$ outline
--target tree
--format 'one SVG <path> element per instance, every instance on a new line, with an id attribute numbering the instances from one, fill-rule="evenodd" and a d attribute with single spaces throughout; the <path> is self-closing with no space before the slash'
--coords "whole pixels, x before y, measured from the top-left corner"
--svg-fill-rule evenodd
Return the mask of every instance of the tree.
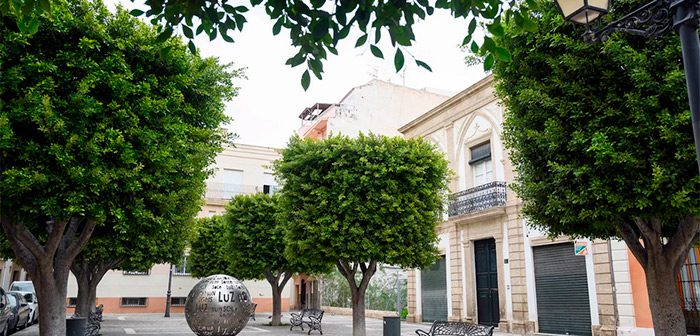
<path id="1" fill-rule="evenodd" d="M 179 189 L 180 193 L 159 193 L 159 197 L 144 200 L 149 203 L 143 208 L 148 209 L 151 218 L 135 218 L 129 215 L 141 213 L 139 206 L 125 215 L 132 221 L 139 224 L 139 230 L 132 230 L 118 234 L 114 229 L 116 225 L 109 223 L 95 229 L 85 249 L 76 257 L 71 266 L 71 271 L 76 278 L 78 290 L 75 311 L 80 316 L 86 316 L 95 310 L 97 286 L 108 271 L 114 269 L 146 271 L 157 263 L 174 263 L 179 261 L 185 249 L 185 243 L 194 221 L 194 217 L 199 210 L 199 188 Z"/>
<path id="2" fill-rule="evenodd" d="M 223 216 L 217 215 L 207 218 L 200 218 L 196 220 L 194 237 L 190 240 L 190 250 L 188 258 L 188 265 L 192 276 L 201 278 L 216 274 L 231 274 L 228 261 L 225 238 L 226 227 L 223 220 Z"/>
<path id="3" fill-rule="evenodd" d="M 243 279 L 266 279 L 272 288 L 273 310 L 271 325 L 276 326 L 280 325 L 281 319 L 281 296 L 285 286 L 294 273 L 301 272 L 310 273 L 316 270 L 323 271 L 323 267 L 314 268 L 297 256 L 285 256 L 284 228 L 278 221 L 276 217 L 277 209 L 277 197 L 260 193 L 249 195 L 236 195 L 226 207 L 226 212 L 224 216 L 226 249 L 229 263 L 229 268 L 234 276 Z"/>
<path id="4" fill-rule="evenodd" d="M 299 51 L 285 63 L 293 67 L 303 64 L 307 69 L 301 77 L 302 86 L 308 89 L 311 73 L 321 80 L 323 71 L 323 62 L 330 53 L 337 54 L 336 44 L 347 37 L 356 25 L 362 34 L 355 44 L 357 48 L 368 43 L 371 53 L 378 58 L 385 58 L 378 44 L 383 36 L 388 36 L 394 51 L 393 59 L 397 71 L 403 68 L 406 56 L 403 51 L 414 42 L 413 24 L 433 14 L 436 9 L 449 11 L 456 18 L 462 18 L 470 21 L 465 26 L 466 35 L 462 44 L 485 51 L 485 67 L 490 68 L 495 59 L 510 60 L 508 50 L 495 43 L 491 38 L 485 38 L 479 46 L 473 38 L 479 21 L 495 36 L 502 36 L 505 22 L 511 22 L 524 31 L 534 32 L 538 28 L 530 10 L 536 1 L 498 0 L 459 1 L 453 0 L 384 1 L 380 2 L 351 0 L 328 1 L 322 0 L 300 1 L 251 0 L 251 6 L 264 6 L 269 17 L 274 21 L 273 34 L 278 35 L 283 29 L 288 30 L 292 45 Z M 195 50 L 193 39 L 196 35 L 205 34 L 212 40 L 219 36 L 227 42 L 235 42 L 231 35 L 243 29 L 249 7 L 229 0 L 179 0 L 175 1 L 143 0 L 148 10 L 132 10 L 133 15 L 144 15 L 151 19 L 151 23 L 160 25 L 161 37 L 166 38 L 178 31 L 188 38 L 190 50 Z M 22 30 L 30 33 L 36 30 L 37 17 L 49 14 L 54 4 L 63 0 L 0 0 L 0 14 L 14 18 Z M 425 62 L 415 59 L 417 65 L 431 70 Z"/>
<path id="5" fill-rule="evenodd" d="M 674 34 L 653 39 L 621 34 L 613 35 L 605 44 L 585 44 L 571 24 L 565 24 L 552 3 L 542 3 L 539 13 L 541 30 L 537 33 L 525 35 L 508 31 L 500 42 L 513 53 L 513 62 L 496 62 L 494 74 L 498 94 L 506 108 L 504 134 L 517 175 L 514 189 L 524 201 L 524 213 L 534 225 L 547 230 L 553 235 L 600 238 L 619 237 L 624 240 L 645 271 L 654 328 L 657 335 L 679 335 L 687 333 L 675 283 L 677 275 L 690 247 L 697 241 L 700 234 L 700 178 L 697 172 L 690 114 L 688 108 L 679 41 Z M 639 5 L 640 1 L 616 2 L 611 13 L 625 13 Z"/>
<path id="6" fill-rule="evenodd" d="M 447 187 L 448 167 L 443 155 L 425 140 L 395 138 L 373 135 L 361 135 L 356 139 L 338 136 L 322 141 L 292 137 L 286 149 L 282 150 L 282 159 L 275 163 L 275 170 L 284 185 L 280 199 L 280 213 L 285 223 L 288 255 L 297 255 L 314 262 L 335 264 L 350 286 L 353 311 L 353 336 L 365 336 L 365 292 L 379 262 L 409 268 L 424 267 L 434 262 L 437 254 L 436 226 L 441 220 Z M 362 277 L 355 281 L 359 271 Z"/>
<path id="7" fill-rule="evenodd" d="M 16 259 L 27 270 L 34 282 L 41 310 L 40 329 L 42 335 L 65 335 L 65 309 L 66 287 L 69 269 L 75 258 L 86 245 L 95 229 L 111 224 L 115 233 L 131 236 L 142 229 L 142 225 L 164 227 L 157 215 L 162 209 L 148 209 L 150 205 L 165 204 L 172 194 L 191 195 L 203 193 L 209 166 L 227 138 L 219 127 L 227 119 L 223 112 L 223 100 L 232 97 L 235 91 L 230 84 L 234 75 L 212 59 L 203 59 L 192 53 L 177 39 L 158 40 L 156 32 L 124 12 L 111 14 L 99 3 L 74 2 L 53 6 L 51 19 L 40 19 L 38 33 L 30 36 L 20 32 L 12 18 L 2 17 L 0 26 L 0 134 L 0 225 Z"/>

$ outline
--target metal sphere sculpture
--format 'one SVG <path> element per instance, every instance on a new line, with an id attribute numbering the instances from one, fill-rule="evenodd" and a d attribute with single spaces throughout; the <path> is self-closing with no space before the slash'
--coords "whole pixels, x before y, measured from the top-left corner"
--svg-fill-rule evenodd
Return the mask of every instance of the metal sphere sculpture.
<path id="1" fill-rule="evenodd" d="M 218 274 L 210 276 L 199 281 L 190 291 L 185 304 L 185 318 L 191 330 L 198 336 L 232 336 L 237 334 L 247 325 L 253 306 L 249 292 L 242 282 L 235 278 L 227 275 Z"/>

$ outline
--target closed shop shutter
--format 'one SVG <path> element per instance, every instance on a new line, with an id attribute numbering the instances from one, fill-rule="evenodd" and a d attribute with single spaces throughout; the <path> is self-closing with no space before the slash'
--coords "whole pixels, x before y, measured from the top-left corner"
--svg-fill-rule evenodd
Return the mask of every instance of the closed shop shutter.
<path id="1" fill-rule="evenodd" d="M 421 270 L 421 291 L 422 311 L 423 321 L 428 322 L 439 320 L 447 320 L 447 293 L 446 270 L 446 265 L 445 256 L 441 256 L 437 262 L 430 266 Z"/>
<path id="2" fill-rule="evenodd" d="M 543 333 L 577 335 L 591 335 L 591 321 L 587 279 L 585 257 L 574 255 L 574 243 L 559 244 L 533 247 L 539 332 Z"/>

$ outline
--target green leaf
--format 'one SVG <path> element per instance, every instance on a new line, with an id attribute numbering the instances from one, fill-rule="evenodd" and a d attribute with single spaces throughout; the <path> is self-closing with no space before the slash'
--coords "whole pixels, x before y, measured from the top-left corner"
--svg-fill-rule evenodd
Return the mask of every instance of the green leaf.
<path id="1" fill-rule="evenodd" d="M 308 70 L 305 70 L 301 78 L 301 84 L 304 91 L 308 91 L 307 90 L 310 84 L 310 75 Z"/>
<path id="2" fill-rule="evenodd" d="M 355 47 L 359 47 L 365 44 L 367 40 L 368 36 L 366 33 L 359 38 L 358 39 L 355 45 Z"/>
<path id="3" fill-rule="evenodd" d="M 505 32 L 503 25 L 499 22 L 495 22 L 487 25 L 487 29 L 493 36 L 500 37 L 504 36 Z"/>
<path id="4" fill-rule="evenodd" d="M 470 50 L 474 53 L 478 53 L 479 49 L 479 47 L 476 41 L 472 41 L 470 46 Z"/>
<path id="5" fill-rule="evenodd" d="M 484 40 L 482 45 L 482 49 L 489 52 L 493 51 L 495 47 L 495 45 L 494 40 L 487 36 L 483 38 L 485 39 Z"/>
<path id="6" fill-rule="evenodd" d="M 273 35 L 277 35 L 280 33 L 282 25 L 283 19 L 281 18 L 276 21 L 276 22 L 273 26 Z"/>
<path id="7" fill-rule="evenodd" d="M 38 5 L 39 3 L 39 8 L 43 10 L 46 13 L 50 13 L 51 11 L 51 7 L 50 0 L 39 0 Z"/>
<path id="8" fill-rule="evenodd" d="M 477 23 L 475 18 L 472 18 L 469 24 L 468 29 L 468 35 L 473 35 L 474 32 L 476 28 Z"/>
<path id="9" fill-rule="evenodd" d="M 32 17 L 27 24 L 27 30 L 28 34 L 32 35 L 36 33 L 37 33 L 39 26 L 39 21 L 36 17 Z"/>
<path id="10" fill-rule="evenodd" d="M 487 71 L 491 70 L 493 68 L 494 62 L 495 61 L 493 55 L 491 53 L 487 55 L 484 60 L 484 70 Z"/>
<path id="11" fill-rule="evenodd" d="M 171 37 L 173 32 L 173 28 L 170 26 L 168 26 L 158 35 L 156 39 L 156 43 L 162 43 L 164 42 Z"/>
<path id="12" fill-rule="evenodd" d="M 192 30 L 190 27 L 183 25 L 182 28 L 183 34 L 189 39 L 195 38 Z"/>
<path id="13" fill-rule="evenodd" d="M 193 41 L 190 40 L 188 43 L 188 49 L 194 54 L 196 54 L 197 50 L 195 45 Z"/>
<path id="14" fill-rule="evenodd" d="M 508 50 L 502 47 L 495 47 L 493 53 L 496 57 L 499 60 L 508 62 L 512 61 L 512 57 Z"/>
<path id="15" fill-rule="evenodd" d="M 376 57 L 378 58 L 382 58 L 383 59 L 384 57 L 382 52 L 378 47 L 374 45 L 370 45 L 370 49 L 372 54 Z"/>
<path id="16" fill-rule="evenodd" d="M 247 7 L 243 6 L 238 6 L 234 8 L 236 9 L 235 10 L 240 13 L 244 13 L 249 11 L 249 9 Z"/>
<path id="17" fill-rule="evenodd" d="M 134 9 L 129 12 L 132 16 L 136 16 L 136 17 L 140 16 L 144 14 L 144 11 L 138 9 Z"/>
<path id="18" fill-rule="evenodd" d="M 403 68 L 404 64 L 404 56 L 401 50 L 400 49 L 396 49 L 395 57 L 394 58 L 394 62 L 395 68 L 397 72 L 401 70 Z"/>
<path id="19" fill-rule="evenodd" d="M 431 72 L 432 72 L 432 70 L 430 66 L 426 63 L 422 61 L 418 60 L 416 60 L 416 64 L 420 67 L 422 67 Z"/>
<path id="20" fill-rule="evenodd" d="M 538 31 L 538 27 L 537 23 L 528 16 L 524 16 L 523 19 L 523 28 L 525 31 L 533 33 Z"/>

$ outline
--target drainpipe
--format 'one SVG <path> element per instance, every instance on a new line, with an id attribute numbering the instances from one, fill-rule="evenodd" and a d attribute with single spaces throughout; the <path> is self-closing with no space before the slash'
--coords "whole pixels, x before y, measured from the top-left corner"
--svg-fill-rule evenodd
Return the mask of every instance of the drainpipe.
<path id="1" fill-rule="evenodd" d="M 615 275 L 614 270 L 612 252 L 613 254 L 611 239 L 608 239 L 609 261 L 610 267 L 612 287 L 613 301 L 614 314 L 615 324 L 615 333 L 617 333 L 619 326 L 619 316 L 617 299 L 617 295 Z"/>

